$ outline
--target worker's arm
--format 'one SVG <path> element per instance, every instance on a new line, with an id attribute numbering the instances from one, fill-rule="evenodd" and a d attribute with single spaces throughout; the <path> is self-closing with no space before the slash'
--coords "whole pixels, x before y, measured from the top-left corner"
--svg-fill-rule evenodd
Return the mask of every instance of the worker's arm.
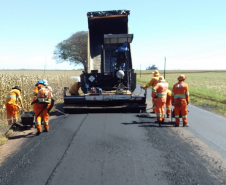
<path id="1" fill-rule="evenodd" d="M 38 86 L 35 86 L 34 93 L 33 91 L 34 96 L 37 96 L 38 92 Z"/>
<path id="2" fill-rule="evenodd" d="M 158 84 L 152 89 L 152 98 L 156 98 L 157 96 Z"/>
<path id="3" fill-rule="evenodd" d="M 188 85 L 185 86 L 186 92 L 185 90 L 186 100 L 187 104 L 189 104 L 190 99 L 189 92 Z"/>
<path id="4" fill-rule="evenodd" d="M 17 98 L 21 105 L 21 109 L 24 110 L 22 99 L 20 91 L 18 91 L 17 96 Z"/>
<path id="5" fill-rule="evenodd" d="M 173 107 L 174 105 L 174 97 L 175 87 L 174 85 L 171 93 L 171 100 Z"/>
<path id="6" fill-rule="evenodd" d="M 147 88 L 152 87 L 154 83 L 154 79 L 152 79 L 149 83 L 143 86 L 143 89 Z"/>

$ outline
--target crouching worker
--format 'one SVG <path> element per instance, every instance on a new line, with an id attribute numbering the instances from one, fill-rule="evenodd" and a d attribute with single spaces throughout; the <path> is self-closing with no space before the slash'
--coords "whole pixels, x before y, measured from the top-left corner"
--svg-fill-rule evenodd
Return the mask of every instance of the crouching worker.
<path id="1" fill-rule="evenodd" d="M 156 85 L 153 89 L 153 94 L 156 98 L 155 106 L 156 106 L 157 123 L 159 123 L 159 124 L 164 122 L 164 108 L 166 103 L 167 91 L 168 87 L 168 83 L 166 83 L 163 76 L 159 76 L 159 79 L 157 84 Z"/>
<path id="2" fill-rule="evenodd" d="M 8 125 L 10 125 L 15 124 L 18 120 L 17 121 L 18 117 L 18 110 L 22 110 L 24 109 L 21 96 L 21 89 L 17 86 L 13 87 L 12 89 L 7 96 L 6 103 L 6 109 Z M 18 105 L 17 102 L 18 104 L 17 100 L 19 101 L 21 106 Z"/>
<path id="3" fill-rule="evenodd" d="M 44 132 L 48 132 L 49 130 L 49 113 L 54 104 L 54 101 L 52 93 L 52 88 L 49 86 L 45 86 L 47 87 L 40 87 L 38 92 L 36 100 L 32 102 L 32 104 L 36 104 L 35 118 L 36 122 L 37 134 L 38 136 L 42 131 L 42 127 L 41 123 L 43 120 Z"/>
<path id="4" fill-rule="evenodd" d="M 75 83 L 70 87 L 69 92 L 72 96 L 78 96 L 79 94 L 79 90 L 81 86 L 80 79 L 80 77 L 74 76 L 75 77 L 71 77 L 74 81 Z"/>

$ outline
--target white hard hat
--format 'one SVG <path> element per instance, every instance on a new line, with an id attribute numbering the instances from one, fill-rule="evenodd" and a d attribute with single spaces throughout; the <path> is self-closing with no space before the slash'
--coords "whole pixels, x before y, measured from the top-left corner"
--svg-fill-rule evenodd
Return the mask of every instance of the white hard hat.
<path id="1" fill-rule="evenodd" d="M 80 82 L 80 77 L 78 76 L 72 76 L 71 79 L 72 79 L 76 82 Z"/>
<path id="2" fill-rule="evenodd" d="M 48 81 L 45 79 L 42 80 L 44 85 L 47 86 L 48 85 Z"/>

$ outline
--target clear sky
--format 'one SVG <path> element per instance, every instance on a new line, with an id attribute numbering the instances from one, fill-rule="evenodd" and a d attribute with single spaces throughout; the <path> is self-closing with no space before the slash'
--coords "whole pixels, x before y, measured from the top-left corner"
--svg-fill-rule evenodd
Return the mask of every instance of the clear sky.
<path id="1" fill-rule="evenodd" d="M 127 0 L 116 0 L 112 1 L 100 0 L 83 0 L 79 1 L 71 0 L 41 0 L 37 1 L 25 0 L 0 0 L 0 69 L 43 69 L 46 63 L 46 69 L 75 69 L 82 66 L 72 66 L 66 63 L 60 64 L 56 64 L 52 57 L 56 45 L 78 31 L 88 31 L 88 26 L 86 13 L 90 11 L 98 11 L 128 9 L 132 11 L 129 17 L 129 25 L 130 33 L 134 33 L 134 39 L 131 46 L 134 69 L 144 69 L 154 63 L 160 69 L 164 69 L 164 59 L 166 56 L 166 69 L 226 69 L 226 0 L 141 0 L 137 1 Z"/>

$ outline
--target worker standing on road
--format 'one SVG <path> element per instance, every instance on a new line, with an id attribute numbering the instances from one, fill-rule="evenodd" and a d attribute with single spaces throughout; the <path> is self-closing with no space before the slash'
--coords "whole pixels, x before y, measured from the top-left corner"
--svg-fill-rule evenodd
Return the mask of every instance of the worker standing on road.
<path id="1" fill-rule="evenodd" d="M 167 118 L 169 118 L 171 113 L 171 92 L 168 88 L 167 92 L 166 105 L 166 112 Z"/>
<path id="2" fill-rule="evenodd" d="M 22 110 L 24 109 L 21 96 L 21 90 L 18 85 L 12 88 L 12 89 L 7 96 L 6 103 L 6 107 L 7 117 L 8 125 L 11 125 L 17 122 L 18 116 L 18 111 L 19 109 Z M 19 101 L 21 106 L 19 106 L 17 101 Z"/>
<path id="3" fill-rule="evenodd" d="M 152 98 L 153 110 L 154 111 L 150 113 L 155 113 L 156 112 L 155 107 L 155 98 L 154 97 L 156 96 L 153 96 L 153 89 L 156 85 L 158 82 L 160 74 L 158 70 L 153 71 L 155 72 L 151 72 L 153 73 L 153 77 L 147 85 L 142 86 L 143 89 L 149 88 L 149 86 L 152 90 L 152 96 L 151 94 Z"/>
<path id="4" fill-rule="evenodd" d="M 74 77 L 70 77 L 76 82 L 70 87 L 69 92 L 72 96 L 74 96 L 79 95 L 79 91 L 78 93 L 80 86 L 81 88 L 80 77 L 76 76 L 72 76 Z"/>
<path id="5" fill-rule="evenodd" d="M 153 96 L 156 97 L 156 101 L 155 104 L 156 108 L 157 122 L 160 123 L 164 122 L 164 112 L 165 112 L 164 110 L 166 102 L 167 92 L 168 87 L 168 83 L 166 83 L 163 76 L 159 76 L 159 78 L 158 82 L 154 88 L 153 89 Z"/>
<path id="6" fill-rule="evenodd" d="M 33 101 L 35 101 L 37 97 L 38 92 L 41 87 L 45 87 L 44 82 L 43 80 L 40 80 L 35 84 L 34 95 Z M 34 102 L 33 106 L 33 110 L 36 111 L 36 105 Z"/>
<path id="7" fill-rule="evenodd" d="M 189 92 L 188 85 L 183 81 L 186 79 L 185 75 L 180 75 L 178 78 L 178 83 L 177 83 L 173 86 L 172 93 L 172 104 L 174 107 L 175 122 L 175 126 L 179 126 L 180 111 L 183 121 L 183 126 L 188 126 L 187 121 L 187 106 L 189 103 L 190 98 L 189 96 Z"/>
<path id="8" fill-rule="evenodd" d="M 37 131 L 37 135 L 38 135 L 42 132 L 42 128 L 41 123 L 43 119 L 44 127 L 44 132 L 48 132 L 49 130 L 49 114 L 50 108 L 52 108 L 54 101 L 52 101 L 53 97 L 52 92 L 52 88 L 49 86 L 47 81 L 44 81 L 44 85 L 47 85 L 43 87 L 39 87 L 38 94 L 37 92 L 36 100 L 31 103 L 33 104 L 34 102 L 36 108 L 35 115 L 36 125 Z"/>

